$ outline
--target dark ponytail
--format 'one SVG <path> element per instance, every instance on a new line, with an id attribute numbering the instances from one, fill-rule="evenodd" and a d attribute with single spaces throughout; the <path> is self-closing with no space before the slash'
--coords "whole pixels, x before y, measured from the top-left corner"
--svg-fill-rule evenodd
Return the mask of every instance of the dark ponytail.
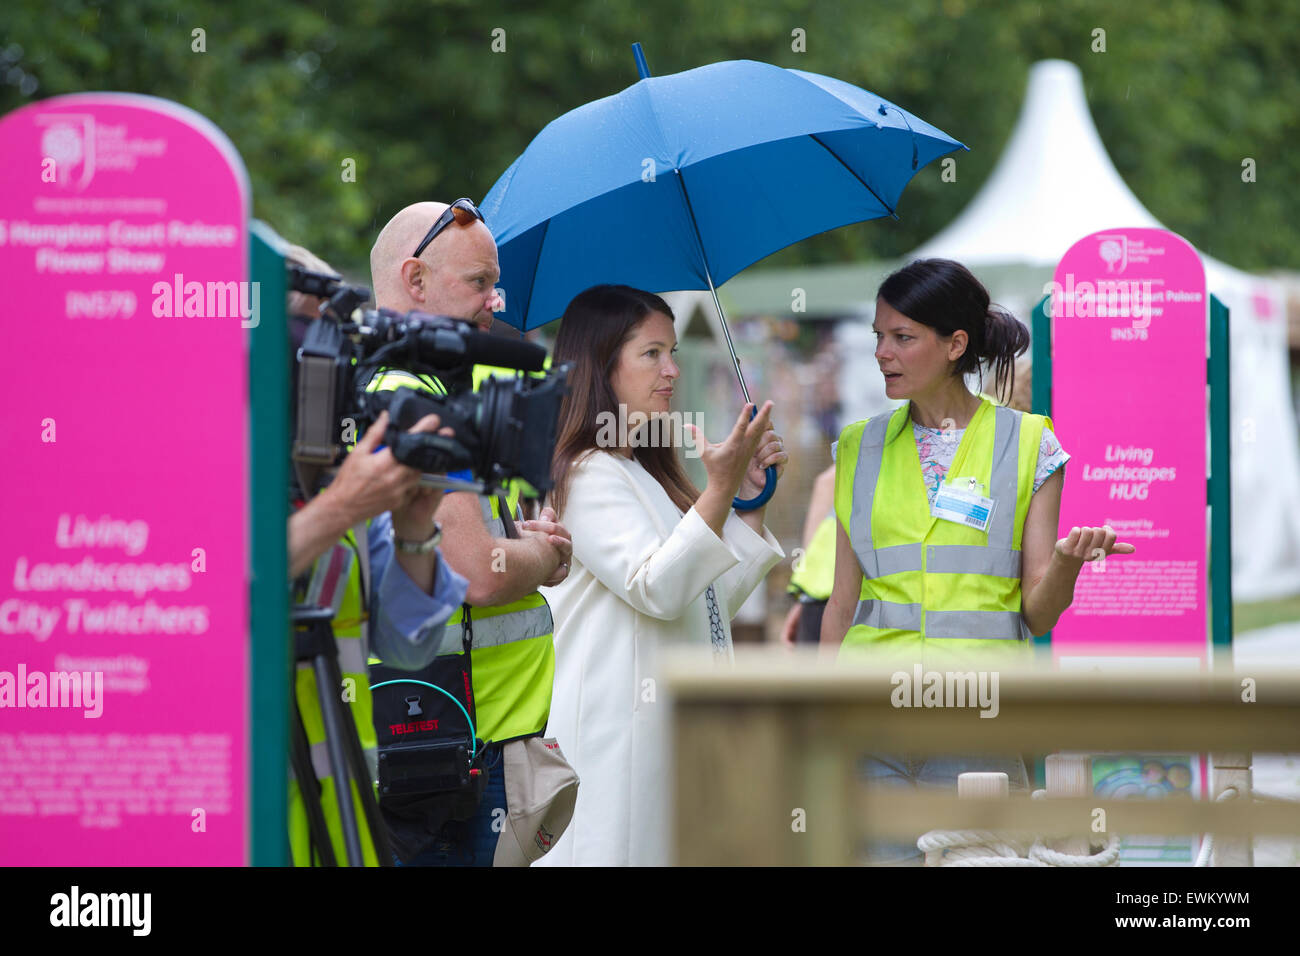
<path id="1" fill-rule="evenodd" d="M 1015 359 L 1026 352 L 1030 343 L 1029 332 L 1025 325 L 1005 310 L 991 305 L 988 291 L 967 268 L 955 261 L 943 259 L 915 260 L 888 276 L 880 286 L 878 296 L 896 311 L 915 322 L 934 328 L 940 336 L 947 338 L 960 329 L 967 333 L 968 347 L 957 360 L 954 374 L 961 376 L 978 372 L 982 386 L 983 365 L 987 364 L 993 372 L 995 388 L 999 400 L 1008 402 L 1014 389 Z"/>
<path id="2" fill-rule="evenodd" d="M 1000 401 L 1008 403 L 1014 391 L 1015 379 L 1015 359 L 1028 350 L 1030 343 L 1029 331 L 1025 325 L 1008 312 L 992 306 L 987 312 L 981 360 L 988 363 L 994 375 L 995 390 Z"/>

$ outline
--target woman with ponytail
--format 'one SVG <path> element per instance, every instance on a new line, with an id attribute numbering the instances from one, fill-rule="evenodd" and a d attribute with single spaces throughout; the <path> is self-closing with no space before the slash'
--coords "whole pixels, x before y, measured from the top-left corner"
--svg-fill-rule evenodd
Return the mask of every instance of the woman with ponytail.
<path id="1" fill-rule="evenodd" d="M 878 340 L 875 353 L 890 398 L 907 400 L 897 411 L 846 427 L 836 445 L 835 510 L 838 525 L 834 585 L 822 622 L 821 645 L 905 669 L 991 670 L 1032 656 L 1032 636 L 1049 631 L 1072 601 L 1077 576 L 1086 561 L 1135 551 L 1108 527 L 1076 527 L 1057 539 L 1066 455 L 1046 417 L 1019 412 L 969 391 L 964 377 L 990 370 L 999 400 L 1008 401 L 1014 387 L 1015 361 L 1029 346 L 1028 329 L 1010 314 L 991 306 L 988 292 L 966 267 L 947 259 L 917 260 L 887 277 L 878 290 L 873 330 Z M 879 756 L 863 762 L 868 778 L 894 784 L 952 787 L 961 771 L 1005 771 L 1014 790 L 1028 788 L 1021 758 Z M 920 862 L 914 847 L 876 847 L 871 862 Z"/>

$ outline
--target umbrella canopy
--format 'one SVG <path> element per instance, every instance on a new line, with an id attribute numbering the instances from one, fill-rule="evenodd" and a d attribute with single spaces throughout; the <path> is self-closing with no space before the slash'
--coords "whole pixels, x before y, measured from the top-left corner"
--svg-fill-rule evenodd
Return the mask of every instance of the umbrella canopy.
<path id="1" fill-rule="evenodd" d="M 919 118 L 869 92 L 830 77 L 744 60 L 717 63 L 671 75 L 644 78 L 623 92 L 579 107 L 548 124 L 494 185 L 480 207 L 498 243 L 506 308 L 496 316 L 524 332 L 557 319 L 574 294 L 599 283 L 622 283 L 654 291 L 709 289 L 785 246 L 839 226 L 894 214 L 899 195 L 918 170 L 936 158 L 965 146 Z"/>

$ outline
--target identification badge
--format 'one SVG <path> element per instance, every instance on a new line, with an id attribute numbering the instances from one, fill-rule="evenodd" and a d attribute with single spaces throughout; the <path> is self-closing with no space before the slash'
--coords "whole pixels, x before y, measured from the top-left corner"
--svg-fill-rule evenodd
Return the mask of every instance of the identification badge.
<path id="1" fill-rule="evenodd" d="M 996 504 L 995 500 L 984 496 L 984 487 L 973 478 L 961 478 L 941 485 L 931 509 L 932 516 L 986 532 Z"/>

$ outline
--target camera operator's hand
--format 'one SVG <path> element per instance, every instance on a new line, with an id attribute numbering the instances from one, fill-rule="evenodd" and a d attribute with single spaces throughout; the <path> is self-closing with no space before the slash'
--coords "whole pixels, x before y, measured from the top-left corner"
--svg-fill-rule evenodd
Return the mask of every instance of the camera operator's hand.
<path id="1" fill-rule="evenodd" d="M 375 449 L 382 441 L 388 422 L 387 412 L 383 412 L 348 455 L 331 484 L 289 519 L 289 541 L 290 577 L 301 575 L 349 529 L 384 512 L 402 508 L 418 488 L 419 472 L 398 462 L 387 448 L 376 454 Z M 428 416 L 416 425 L 426 430 L 437 427 L 437 416 Z"/>
<path id="2" fill-rule="evenodd" d="M 544 538 L 556 551 L 559 561 L 553 573 L 542 585 L 548 587 L 556 586 L 566 578 L 569 572 L 572 552 L 571 534 L 558 520 L 556 513 L 549 507 L 544 507 L 537 519 L 522 522 L 519 526 L 522 534 L 536 535 Z"/>
<path id="3" fill-rule="evenodd" d="M 428 538 L 433 530 L 434 516 L 443 498 L 443 490 L 423 487 L 417 484 L 402 505 L 391 509 L 394 531 L 400 537 L 412 540 L 423 540 Z M 436 413 L 425 416 L 409 429 L 409 433 L 434 432 L 451 437 L 454 433 L 450 426 L 439 430 L 440 420 Z"/>
<path id="4" fill-rule="evenodd" d="M 389 422 L 388 413 L 384 410 L 346 457 L 335 478 L 320 496 L 327 496 L 350 518 L 348 527 L 387 511 L 395 511 L 403 506 L 418 486 L 419 472 L 397 461 L 388 448 L 375 454 L 375 449 L 382 441 Z M 437 416 L 427 416 L 420 424 L 433 417 L 436 430 Z"/>

